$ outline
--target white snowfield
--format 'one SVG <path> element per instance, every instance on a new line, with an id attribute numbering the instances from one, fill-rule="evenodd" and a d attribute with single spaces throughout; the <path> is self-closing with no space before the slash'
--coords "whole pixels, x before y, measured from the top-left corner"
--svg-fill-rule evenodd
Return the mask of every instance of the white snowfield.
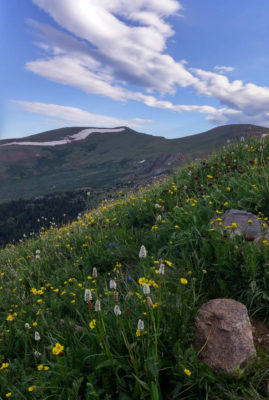
<path id="1" fill-rule="evenodd" d="M 90 134 L 95 133 L 109 133 L 120 132 L 125 130 L 125 128 L 120 128 L 108 129 L 110 128 L 102 129 L 96 128 L 92 128 L 90 129 L 86 129 L 82 130 L 74 135 L 68 136 L 64 139 L 58 140 L 59 141 L 39 142 L 24 141 L 22 142 L 12 142 L 0 145 L 1 146 L 19 145 L 36 146 L 55 146 L 62 145 L 86 139 Z"/>

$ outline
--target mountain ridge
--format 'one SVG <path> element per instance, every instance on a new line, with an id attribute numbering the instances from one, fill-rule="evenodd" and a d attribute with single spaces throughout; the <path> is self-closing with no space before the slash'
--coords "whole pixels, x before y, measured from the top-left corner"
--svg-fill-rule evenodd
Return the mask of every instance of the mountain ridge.
<path id="1" fill-rule="evenodd" d="M 227 140 L 237 140 L 242 136 L 260 136 L 268 131 L 267 128 L 246 124 L 235 124 L 218 127 L 205 132 L 181 138 L 167 139 L 161 136 L 155 136 L 141 133 L 127 127 L 103 128 L 70 127 L 47 131 L 24 138 L 0 140 L 0 185 L 6 189 L 1 197 L 0 202 L 5 202 L 21 198 L 26 199 L 37 196 L 79 189 L 86 186 L 104 188 L 127 183 L 139 183 L 148 178 L 169 172 L 174 167 L 196 159 L 206 157 L 224 145 Z M 45 142 L 61 142 L 62 145 L 44 145 Z M 81 133 L 88 130 L 92 131 L 85 138 Z M 31 145 L 22 145 L 23 142 L 32 143 Z M 39 142 L 43 145 L 32 145 Z M 81 139 L 76 141 L 80 133 Z"/>

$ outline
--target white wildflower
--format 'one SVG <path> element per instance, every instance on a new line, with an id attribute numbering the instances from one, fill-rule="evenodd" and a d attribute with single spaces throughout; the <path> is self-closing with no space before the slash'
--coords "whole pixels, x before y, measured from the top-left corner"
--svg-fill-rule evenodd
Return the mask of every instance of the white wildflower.
<path id="1" fill-rule="evenodd" d="M 110 290 L 111 289 L 112 289 L 116 290 L 117 286 L 116 281 L 113 279 L 111 279 L 109 283 Z"/>
<path id="2" fill-rule="evenodd" d="M 40 335 L 39 332 L 36 331 L 34 336 L 34 340 L 37 341 L 41 340 L 40 339 Z"/>
<path id="3" fill-rule="evenodd" d="M 140 319 L 139 319 L 137 327 L 137 329 L 141 331 L 142 330 L 144 330 L 144 321 Z"/>
<path id="4" fill-rule="evenodd" d="M 165 266 L 162 262 L 159 266 L 159 268 L 158 272 L 160 275 L 164 275 L 165 271 Z"/>
<path id="5" fill-rule="evenodd" d="M 41 353 L 37 351 L 34 351 L 34 356 L 38 358 L 39 357 L 41 356 Z"/>
<path id="6" fill-rule="evenodd" d="M 92 293 L 90 289 L 85 289 L 84 296 L 84 301 L 88 303 L 88 302 L 92 300 Z"/>
<path id="7" fill-rule="evenodd" d="M 25 325 L 24 325 L 26 329 L 29 329 L 30 325 L 29 323 L 25 323 Z"/>
<path id="8" fill-rule="evenodd" d="M 144 284 L 146 285 L 143 285 L 143 293 L 146 295 L 150 294 L 150 288 L 148 284 Z"/>
<path id="9" fill-rule="evenodd" d="M 95 312 L 100 312 L 101 310 L 101 302 L 98 298 L 98 300 L 96 300 L 95 305 Z"/>
<path id="10" fill-rule="evenodd" d="M 94 267 L 92 272 L 92 276 L 93 278 L 97 278 L 97 269 L 98 268 Z"/>
<path id="11" fill-rule="evenodd" d="M 161 222 L 162 218 L 162 216 L 160 214 L 156 216 L 156 220 L 157 222 Z"/>
<path id="12" fill-rule="evenodd" d="M 144 245 L 142 245 L 139 252 L 139 258 L 146 258 L 147 254 L 147 251 Z"/>
<path id="13" fill-rule="evenodd" d="M 121 315 L 121 311 L 119 306 L 117 304 L 114 308 L 114 312 L 116 316 L 120 316 Z"/>

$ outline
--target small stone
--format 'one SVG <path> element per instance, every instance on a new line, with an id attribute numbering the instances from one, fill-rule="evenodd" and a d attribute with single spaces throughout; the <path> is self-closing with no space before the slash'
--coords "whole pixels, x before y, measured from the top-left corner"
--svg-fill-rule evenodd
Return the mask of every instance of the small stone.
<path id="1" fill-rule="evenodd" d="M 226 373 L 233 374 L 238 368 L 242 366 L 250 359 L 256 356 L 256 352 L 253 341 L 252 328 L 249 319 L 247 309 L 243 304 L 232 299 L 214 299 L 204 304 L 198 312 L 199 316 L 195 318 L 196 332 L 195 346 L 201 360 L 209 365 L 212 369 L 219 370 Z"/>

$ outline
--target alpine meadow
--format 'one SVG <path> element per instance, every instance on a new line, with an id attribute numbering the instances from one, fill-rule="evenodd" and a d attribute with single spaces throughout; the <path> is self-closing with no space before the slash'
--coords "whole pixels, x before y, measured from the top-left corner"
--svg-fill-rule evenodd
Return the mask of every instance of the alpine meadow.
<path id="1" fill-rule="evenodd" d="M 176 174 L 117 201 L 103 202 L 96 208 L 70 224 L 44 232 L 39 238 L 8 246 L 0 252 L 1 272 L 1 368 L 0 377 L 2 397 L 18 399 L 180 399 L 259 400 L 268 398 L 269 365 L 268 346 L 268 312 L 269 264 L 267 225 L 269 214 L 269 142 L 266 137 L 254 138 L 230 144 L 207 160 L 189 164 L 179 169 Z M 253 325 L 257 356 L 231 375 L 214 371 L 199 359 L 200 350 L 194 348 L 194 318 L 202 304 L 217 297 L 235 299 L 246 305 Z M 230 234 L 236 230 L 236 223 L 222 228 L 222 214 L 229 209 L 244 209 L 257 215 L 263 227 L 263 234 L 259 243 L 251 237 Z M 223 231 L 209 223 L 212 218 Z"/>

